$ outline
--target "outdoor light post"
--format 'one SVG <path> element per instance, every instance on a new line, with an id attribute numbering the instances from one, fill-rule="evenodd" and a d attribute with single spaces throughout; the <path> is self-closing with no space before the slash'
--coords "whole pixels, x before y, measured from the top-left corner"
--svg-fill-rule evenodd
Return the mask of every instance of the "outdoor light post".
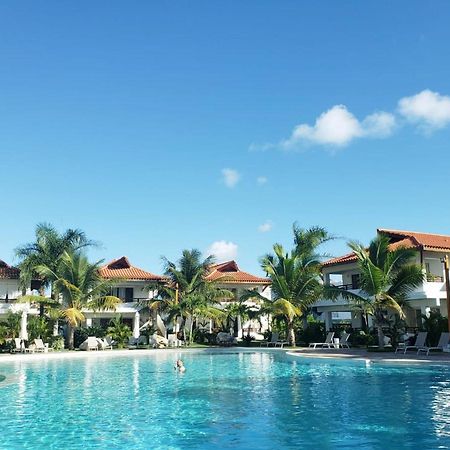
<path id="1" fill-rule="evenodd" d="M 444 272 L 446 288 L 447 307 L 448 329 L 450 332 L 450 289 L 449 268 L 449 260 L 448 255 L 445 255 L 445 257 L 441 259 L 442 264 L 443 262 L 444 268 Z"/>

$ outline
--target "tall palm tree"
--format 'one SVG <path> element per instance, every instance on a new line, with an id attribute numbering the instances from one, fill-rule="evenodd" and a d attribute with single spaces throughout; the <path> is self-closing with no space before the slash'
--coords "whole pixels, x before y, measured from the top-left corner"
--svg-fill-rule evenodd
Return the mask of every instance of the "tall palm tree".
<path id="1" fill-rule="evenodd" d="M 331 299 L 335 299 L 341 296 L 353 303 L 356 307 L 373 317 L 377 328 L 379 347 L 384 347 L 383 325 L 387 323 L 387 312 L 393 312 L 403 318 L 406 298 L 411 291 L 422 284 L 424 277 L 423 271 L 421 266 L 412 262 L 416 253 L 414 249 L 403 247 L 390 248 L 390 241 L 388 237 L 381 234 L 371 241 L 368 249 L 356 242 L 350 242 L 349 246 L 357 257 L 360 274 L 360 294 L 331 287 L 325 287 L 325 296 Z"/>
<path id="2" fill-rule="evenodd" d="M 167 314 L 167 320 L 176 322 L 179 317 L 184 322 L 190 318 L 190 328 L 189 339 L 192 340 L 193 323 L 199 317 L 212 318 L 219 318 L 221 314 L 218 304 L 220 300 L 233 298 L 232 292 L 218 288 L 215 282 L 207 281 L 205 277 L 209 272 L 214 259 L 210 256 L 203 260 L 200 250 L 183 250 L 182 255 L 177 264 L 169 261 L 167 258 L 163 258 L 167 283 L 161 285 L 160 283 L 150 285 L 149 289 L 158 292 L 158 297 L 149 301 L 143 301 L 153 309 L 157 309 Z"/>
<path id="3" fill-rule="evenodd" d="M 279 243 L 273 246 L 273 254 L 269 254 L 263 257 L 261 263 L 262 268 L 272 281 L 272 299 L 267 299 L 254 291 L 248 291 L 242 298 L 252 298 L 264 303 L 273 316 L 282 316 L 286 324 L 289 344 L 295 347 L 296 343 L 294 325 L 294 318 L 299 317 L 306 317 L 310 306 L 319 299 L 323 288 L 321 280 L 321 259 L 322 255 L 318 254 L 318 246 L 332 238 L 323 228 L 315 227 L 308 229 L 301 229 L 295 223 L 293 227 L 294 237 L 294 248 L 288 253 Z"/>
<path id="4" fill-rule="evenodd" d="M 74 252 L 89 246 L 96 245 L 96 243 L 88 239 L 83 231 L 76 229 L 69 229 L 62 233 L 60 233 L 51 225 L 47 223 L 40 223 L 36 226 L 35 233 L 35 242 L 28 243 L 20 247 L 15 250 L 16 255 L 19 259 L 20 281 L 23 290 L 28 288 L 32 280 L 36 275 L 38 266 L 45 266 L 52 270 L 52 272 L 56 272 L 59 263 L 59 259 L 64 252 Z M 52 279 L 41 274 L 41 281 L 40 296 L 44 297 L 46 288 L 51 287 Z M 45 300 L 40 303 L 40 315 L 44 316 Z M 51 298 L 56 299 L 55 294 L 52 289 Z"/>
<path id="5" fill-rule="evenodd" d="M 83 310 L 88 309 L 96 311 L 99 310 L 114 310 L 121 301 L 118 297 L 110 295 L 111 289 L 115 282 L 114 280 L 106 280 L 100 277 L 98 270 L 103 261 L 99 261 L 95 263 L 90 263 L 85 255 L 79 251 L 70 253 L 65 250 L 60 258 L 56 268 L 45 265 L 39 265 L 35 268 L 38 274 L 52 282 L 55 293 L 62 296 L 61 315 L 66 320 L 68 327 L 67 339 L 69 348 L 73 348 L 74 334 L 74 329 L 80 325 L 85 319 Z"/>

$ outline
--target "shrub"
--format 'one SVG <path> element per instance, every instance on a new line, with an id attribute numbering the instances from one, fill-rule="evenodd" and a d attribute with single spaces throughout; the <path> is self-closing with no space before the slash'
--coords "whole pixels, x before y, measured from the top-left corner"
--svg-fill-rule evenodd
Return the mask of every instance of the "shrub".
<path id="1" fill-rule="evenodd" d="M 442 316 L 440 312 L 435 310 L 431 310 L 428 316 L 426 315 L 422 315 L 423 323 L 423 329 L 428 332 L 428 344 L 431 346 L 437 345 L 441 332 L 445 332 L 449 331 L 448 326 L 447 317 Z"/>
<path id="2" fill-rule="evenodd" d="M 48 339 L 49 343 L 49 346 L 53 348 L 55 350 L 60 350 L 64 349 L 64 339 L 62 336 L 58 335 L 59 336 L 52 336 Z"/>
<path id="3" fill-rule="evenodd" d="M 86 340 L 88 336 L 93 336 L 103 338 L 106 334 L 104 328 L 96 326 L 91 327 L 80 327 L 75 329 L 74 336 L 74 348 L 78 348 L 80 344 Z"/>
<path id="4" fill-rule="evenodd" d="M 107 333 L 114 339 L 117 344 L 118 348 L 124 348 L 132 334 L 131 330 L 127 325 L 123 323 L 120 316 L 111 320 L 110 325 L 107 330 Z"/>
<path id="5" fill-rule="evenodd" d="M 311 322 L 306 329 L 302 329 L 298 332 L 297 336 L 297 340 L 306 344 L 313 342 L 323 342 L 326 335 L 325 324 L 321 322 Z"/>

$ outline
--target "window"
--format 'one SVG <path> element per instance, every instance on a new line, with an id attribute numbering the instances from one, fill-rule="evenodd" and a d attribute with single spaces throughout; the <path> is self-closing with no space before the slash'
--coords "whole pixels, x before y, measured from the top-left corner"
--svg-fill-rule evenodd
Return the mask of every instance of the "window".
<path id="1" fill-rule="evenodd" d="M 133 302 L 134 294 L 134 289 L 132 288 L 127 287 L 126 289 L 125 287 L 125 302 Z"/>
<path id="2" fill-rule="evenodd" d="M 352 273 L 351 278 L 352 289 L 359 289 L 360 283 L 360 274 L 353 274 Z"/>

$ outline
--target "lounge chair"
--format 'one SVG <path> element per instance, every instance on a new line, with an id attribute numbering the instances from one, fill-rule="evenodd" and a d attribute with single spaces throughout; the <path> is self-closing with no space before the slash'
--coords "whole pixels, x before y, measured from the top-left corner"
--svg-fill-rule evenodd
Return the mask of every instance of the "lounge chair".
<path id="1" fill-rule="evenodd" d="M 22 344 L 22 339 L 18 338 L 14 338 L 14 348 L 11 350 L 15 353 L 19 352 L 20 353 L 33 353 L 34 349 L 35 348 L 27 348 L 23 345 Z"/>
<path id="2" fill-rule="evenodd" d="M 168 346 L 171 347 L 177 347 L 181 346 L 181 341 L 177 338 L 177 334 L 173 333 L 174 334 L 168 334 L 167 338 L 168 340 Z"/>
<path id="3" fill-rule="evenodd" d="M 105 345 L 104 349 L 110 349 L 112 350 L 115 343 L 111 336 L 106 336 L 103 340 L 103 342 L 107 345 Z"/>
<path id="4" fill-rule="evenodd" d="M 235 338 L 228 333 L 223 332 L 219 332 L 217 335 L 216 340 L 217 344 L 223 346 L 230 346 L 235 343 Z"/>
<path id="5" fill-rule="evenodd" d="M 314 343 L 310 343 L 309 346 L 311 348 L 317 348 L 317 346 L 325 347 L 329 348 L 335 344 L 333 344 L 333 340 L 335 333 L 333 332 L 328 332 L 326 337 L 325 342 Z"/>
<path id="6" fill-rule="evenodd" d="M 426 352 L 427 357 L 428 356 L 431 350 L 438 350 L 443 351 L 448 346 L 450 338 L 450 333 L 448 332 L 441 332 L 440 338 L 438 343 L 437 346 L 431 347 L 426 347 L 426 346 L 418 348 L 417 353 L 418 354 L 421 352 Z"/>
<path id="7" fill-rule="evenodd" d="M 350 346 L 348 342 L 349 340 L 350 334 L 343 332 L 341 335 L 339 342 L 333 344 L 334 348 L 350 348 Z"/>
<path id="8" fill-rule="evenodd" d="M 81 345 L 80 343 L 79 349 L 82 350 L 89 351 L 94 350 L 98 350 L 99 348 L 99 343 L 97 338 L 95 337 L 88 337 Z"/>
<path id="9" fill-rule="evenodd" d="M 289 344 L 288 343 L 287 341 L 280 341 L 279 338 L 279 334 L 275 332 L 273 332 L 271 336 L 271 340 L 265 343 L 267 347 L 268 347 L 272 346 L 277 347 L 279 344 L 282 349 L 285 344 Z"/>
<path id="10" fill-rule="evenodd" d="M 403 353 L 406 354 L 407 350 L 417 350 L 420 348 L 424 348 L 425 346 L 425 342 L 427 338 L 427 332 L 419 332 L 415 341 L 414 345 L 408 345 L 398 346 L 396 349 L 395 353 L 396 353 L 403 350 Z"/>
<path id="11" fill-rule="evenodd" d="M 44 352 L 53 351 L 53 348 L 49 347 L 48 345 L 44 344 L 42 339 L 36 338 L 35 340 L 34 338 L 35 350 L 35 351 L 40 352 Z"/>

